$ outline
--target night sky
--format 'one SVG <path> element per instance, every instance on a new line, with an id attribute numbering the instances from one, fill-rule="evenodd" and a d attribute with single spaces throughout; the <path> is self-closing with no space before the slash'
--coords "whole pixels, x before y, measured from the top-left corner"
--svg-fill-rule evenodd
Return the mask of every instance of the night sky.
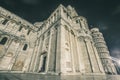
<path id="1" fill-rule="evenodd" d="M 40 22 L 48 18 L 53 11 L 57 8 L 59 4 L 63 4 L 65 6 L 70 5 L 74 7 L 80 16 L 83 16 L 87 18 L 89 25 L 92 25 L 98 27 L 103 34 L 105 38 L 107 44 L 110 51 L 111 56 L 113 56 L 120 59 L 120 0 L 0 0 L 0 6 L 1 6 L 12 12 L 21 17 L 27 20 L 32 23 L 36 22 Z"/>

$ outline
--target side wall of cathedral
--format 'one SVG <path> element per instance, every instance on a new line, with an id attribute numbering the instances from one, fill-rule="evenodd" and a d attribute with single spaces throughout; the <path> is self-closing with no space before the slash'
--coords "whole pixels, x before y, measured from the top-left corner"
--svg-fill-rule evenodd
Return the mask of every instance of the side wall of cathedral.
<path id="1" fill-rule="evenodd" d="M 22 19 L 10 12 L 0 7 L 0 70 L 3 71 L 27 71 L 29 63 L 30 63 L 30 58 L 34 48 L 34 45 L 36 37 L 33 37 L 37 35 L 35 32 L 36 32 L 37 28 L 36 29 L 33 25 Z"/>
<path id="2" fill-rule="evenodd" d="M 85 74 L 93 73 L 98 74 L 96 73 L 104 74 L 104 71 L 99 57 L 96 49 L 93 43 L 93 42 L 90 32 L 88 28 L 88 24 L 85 18 L 81 16 L 79 16 L 76 14 L 71 12 L 74 12 L 74 9 L 70 6 L 66 7 L 68 8 L 60 7 L 62 8 L 61 13 L 61 36 L 62 40 L 61 43 L 62 41 L 61 49 L 62 47 L 61 56 L 61 71 L 64 75 L 64 73 L 67 74 L 71 73 L 76 74 L 82 73 Z"/>

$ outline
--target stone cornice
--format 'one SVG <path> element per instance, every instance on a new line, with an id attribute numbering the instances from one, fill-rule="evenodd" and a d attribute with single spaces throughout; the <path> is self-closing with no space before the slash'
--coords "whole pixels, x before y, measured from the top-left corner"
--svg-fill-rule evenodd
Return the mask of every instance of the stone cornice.
<path id="1" fill-rule="evenodd" d="M 28 26 L 32 29 L 35 30 L 35 28 L 38 28 L 29 22 L 23 19 L 11 12 L 5 9 L 0 6 L 0 16 L 1 16 L 8 19 L 13 21 L 24 26 Z"/>
<path id="2" fill-rule="evenodd" d="M 7 33 L 9 32 L 5 32 L 1 30 L 0 29 L 0 34 L 10 36 L 17 39 L 25 41 L 25 37 L 20 36 L 20 37 L 13 34 Z"/>

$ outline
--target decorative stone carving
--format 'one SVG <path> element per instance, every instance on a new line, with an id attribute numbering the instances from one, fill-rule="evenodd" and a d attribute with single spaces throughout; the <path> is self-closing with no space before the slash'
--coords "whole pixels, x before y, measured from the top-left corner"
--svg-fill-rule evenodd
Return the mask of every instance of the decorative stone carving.
<path id="1" fill-rule="evenodd" d="M 6 55 L 6 57 L 12 57 L 13 55 L 13 53 L 12 52 L 8 52 Z"/>
<path id="2" fill-rule="evenodd" d="M 3 55 L 5 54 L 5 49 L 3 45 L 0 45 L 0 58 L 4 56 Z"/>
<path id="3" fill-rule="evenodd" d="M 2 23 L 5 19 L 6 18 L 0 17 L 0 23 Z"/>
<path id="4" fill-rule="evenodd" d="M 20 71 L 21 71 L 24 65 L 24 62 L 22 61 L 17 61 L 14 65 L 13 70 Z"/>

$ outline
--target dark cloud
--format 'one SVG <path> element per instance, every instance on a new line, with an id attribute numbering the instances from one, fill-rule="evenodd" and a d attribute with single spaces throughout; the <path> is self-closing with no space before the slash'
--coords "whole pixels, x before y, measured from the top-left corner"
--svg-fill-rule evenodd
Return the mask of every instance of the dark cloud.
<path id="1" fill-rule="evenodd" d="M 111 52 L 111 56 L 113 56 L 119 59 L 120 59 L 120 48 L 116 47 L 112 49 Z"/>
<path id="2" fill-rule="evenodd" d="M 96 26 L 97 27 L 101 30 L 99 31 L 105 31 L 109 29 L 109 27 L 103 22 L 98 22 Z"/>
<path id="3" fill-rule="evenodd" d="M 21 0 L 22 2 L 26 4 L 33 5 L 39 4 L 39 0 Z"/>
<path id="4" fill-rule="evenodd" d="M 120 5 L 118 5 L 115 9 L 112 14 L 115 15 L 120 14 Z"/>
<path id="5" fill-rule="evenodd" d="M 15 2 L 13 1 L 8 0 L 4 0 L 5 4 L 13 6 L 11 5 L 15 5 Z"/>

